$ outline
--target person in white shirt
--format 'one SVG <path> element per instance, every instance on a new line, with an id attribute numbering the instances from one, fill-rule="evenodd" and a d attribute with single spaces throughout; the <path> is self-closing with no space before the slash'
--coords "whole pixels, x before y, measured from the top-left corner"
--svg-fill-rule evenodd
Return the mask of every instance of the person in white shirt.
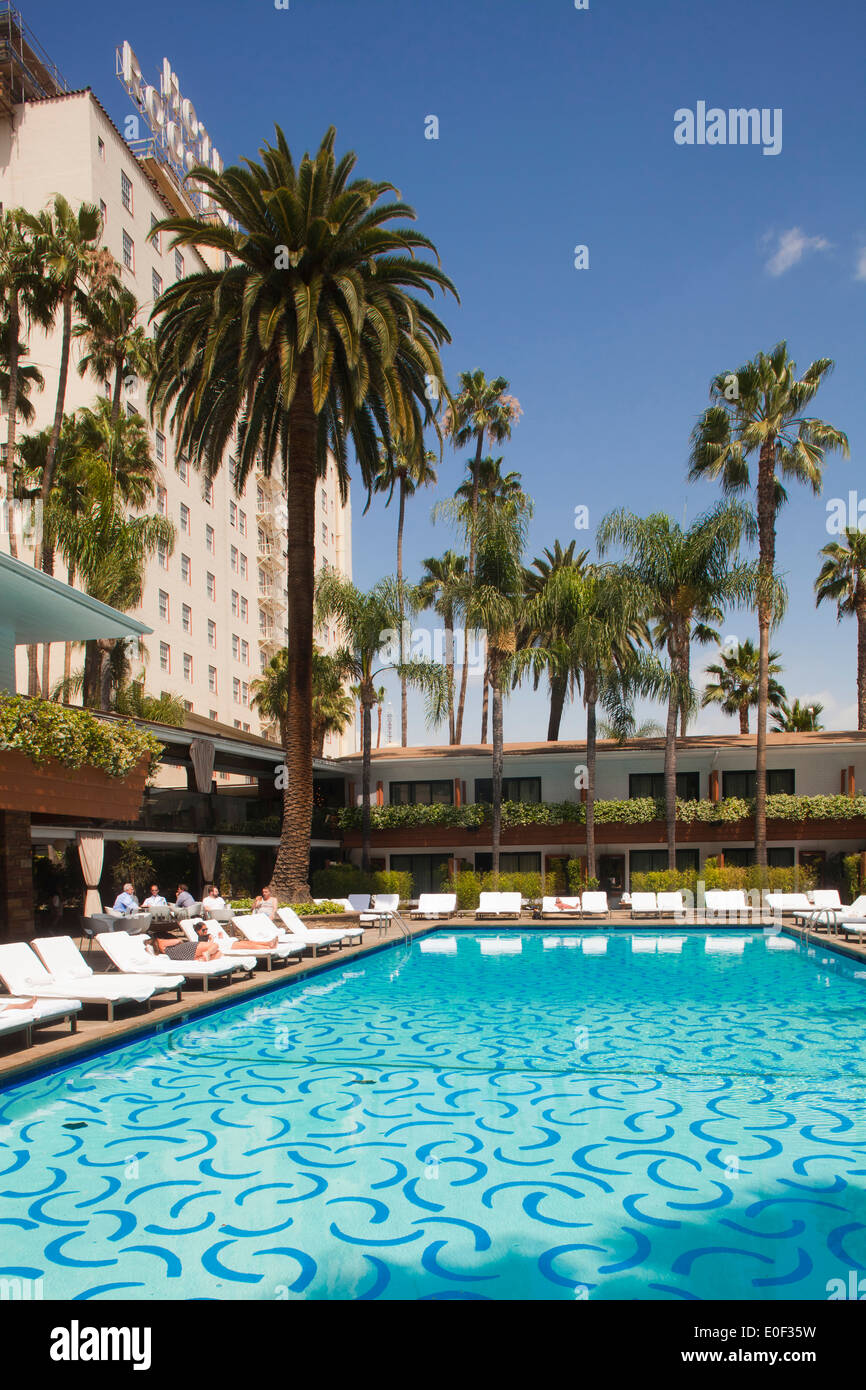
<path id="1" fill-rule="evenodd" d="M 145 899 L 142 905 L 145 908 L 164 907 L 168 905 L 165 897 L 159 894 L 159 886 L 155 884 L 150 887 L 150 896 Z"/>
<path id="2" fill-rule="evenodd" d="M 271 892 L 269 888 L 265 887 L 262 891 L 262 896 L 255 898 L 254 913 L 263 913 L 273 920 L 276 914 L 279 904 L 277 899 Z"/>
<path id="3" fill-rule="evenodd" d="M 202 911 L 206 913 L 210 911 L 222 910 L 226 908 L 226 903 L 224 899 L 220 894 L 216 885 L 212 885 L 202 904 Z"/>

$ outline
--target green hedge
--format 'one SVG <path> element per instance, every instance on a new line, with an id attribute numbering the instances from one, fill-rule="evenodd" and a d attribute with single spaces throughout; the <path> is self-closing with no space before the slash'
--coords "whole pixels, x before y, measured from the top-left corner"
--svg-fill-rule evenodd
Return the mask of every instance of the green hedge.
<path id="1" fill-rule="evenodd" d="M 418 826 L 436 826 L 458 829 L 472 829 L 490 823 L 491 807 L 484 802 L 460 806 L 422 804 L 371 808 L 371 825 L 374 830 L 393 830 Z M 844 795 L 804 796 L 778 794 L 767 796 L 767 819 L 789 821 L 866 818 L 866 796 L 848 797 Z M 552 824 L 585 824 L 585 803 L 568 801 L 555 803 L 526 803 L 505 801 L 502 805 L 502 825 L 506 827 Z M 749 819 L 754 815 L 754 799 L 728 798 L 718 802 L 677 800 L 677 819 L 680 824 L 727 824 Z M 639 824 L 665 820 L 665 802 L 649 798 L 636 798 L 624 800 L 595 801 L 595 823 L 600 824 Z M 336 815 L 342 830 L 359 830 L 361 826 L 361 808 L 342 808 Z"/>
<path id="2" fill-rule="evenodd" d="M 312 896 L 319 898 L 342 898 L 355 893 L 367 893 L 398 894 L 401 902 L 410 899 L 412 895 L 412 875 L 407 871 L 376 871 L 367 873 L 350 863 L 315 871 L 312 876 Z"/>
<path id="3" fill-rule="evenodd" d="M 290 905 L 297 916 L 302 917 L 341 913 L 345 910 L 341 903 L 327 901 L 320 904 L 312 903 L 298 903 Z M 231 910 L 241 915 L 251 913 L 254 908 L 254 900 L 250 898 L 237 898 L 232 901 Z"/>
<path id="4" fill-rule="evenodd" d="M 774 867 L 763 870 L 758 865 L 721 867 L 712 859 L 707 859 L 701 870 L 670 870 L 633 873 L 630 877 L 630 891 L 658 892 L 684 890 L 696 895 L 698 880 L 702 881 L 706 890 L 760 889 L 765 887 L 774 892 L 805 892 L 815 887 L 815 874 L 804 866 Z"/>
<path id="5" fill-rule="evenodd" d="M 89 710 L 65 707 L 50 701 L 0 693 L 0 748 L 22 752 L 37 766 L 53 759 L 74 770 L 87 766 L 100 769 L 113 778 L 121 779 L 129 775 L 143 757 L 148 758 L 148 778 L 153 776 L 160 762 L 163 746 L 155 736 L 138 728 L 132 721 L 100 719 Z"/>

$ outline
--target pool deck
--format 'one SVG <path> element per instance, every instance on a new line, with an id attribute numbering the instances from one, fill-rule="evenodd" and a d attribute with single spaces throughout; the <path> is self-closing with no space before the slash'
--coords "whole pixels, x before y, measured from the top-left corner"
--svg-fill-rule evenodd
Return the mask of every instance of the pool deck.
<path id="1" fill-rule="evenodd" d="M 20 1035 L 0 1036 L 0 1087 L 24 1080 L 30 1075 L 73 1063 L 79 1058 L 101 1049 L 131 1043 L 152 1033 L 226 1006 L 278 990 L 297 980 L 301 980 L 388 948 L 398 947 L 407 939 L 398 926 L 391 926 L 380 935 L 377 929 L 368 930 L 364 944 L 346 946 L 316 957 L 292 958 L 286 966 L 258 967 L 251 979 L 238 979 L 227 985 L 214 981 L 206 994 L 197 982 L 184 986 L 179 1003 L 173 994 L 154 997 L 149 1010 L 146 1005 L 120 1006 L 123 1015 L 108 1023 L 105 1006 L 86 1005 L 77 1016 L 77 1033 L 71 1034 L 67 1023 L 35 1030 L 33 1047 L 23 1048 Z M 614 912 L 609 919 L 538 920 L 526 914 L 518 921 L 514 919 L 475 921 L 472 913 L 460 914 L 451 920 L 406 921 L 411 939 L 441 927 L 459 930 L 486 929 L 547 931 L 623 928 L 651 931 L 692 930 L 760 930 L 743 924 L 678 923 L 668 919 L 631 918 L 627 912 Z M 866 962 L 866 944 L 859 946 L 851 939 L 803 929 L 785 920 L 784 926 L 794 937 L 857 960 Z M 96 946 L 87 958 L 95 972 L 111 971 L 110 964 Z"/>

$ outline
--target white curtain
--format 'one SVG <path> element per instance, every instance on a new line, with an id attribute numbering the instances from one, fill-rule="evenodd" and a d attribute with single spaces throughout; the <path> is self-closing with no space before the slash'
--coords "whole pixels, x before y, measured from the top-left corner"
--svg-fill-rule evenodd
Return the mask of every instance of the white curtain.
<path id="1" fill-rule="evenodd" d="M 98 888 L 102 872 L 104 851 L 103 834 L 99 831 L 82 831 L 77 834 L 76 840 L 80 862 L 86 888 L 84 907 L 84 916 L 90 916 L 103 910 Z"/>
<path id="2" fill-rule="evenodd" d="M 211 791 L 215 752 L 215 746 L 210 740 L 200 739 L 193 739 L 189 747 L 190 757 L 194 768 L 196 785 L 199 793 L 207 793 Z"/>
<path id="3" fill-rule="evenodd" d="M 197 842 L 200 862 L 205 885 L 213 883 L 216 864 L 218 845 L 217 837 L 199 837 Z"/>

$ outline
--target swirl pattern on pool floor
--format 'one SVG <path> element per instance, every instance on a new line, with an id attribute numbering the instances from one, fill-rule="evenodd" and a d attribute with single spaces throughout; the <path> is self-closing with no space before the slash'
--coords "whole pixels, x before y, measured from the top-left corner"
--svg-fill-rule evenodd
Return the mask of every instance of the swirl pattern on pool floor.
<path id="1" fill-rule="evenodd" d="M 594 932 L 571 934 L 509 934 L 502 949 L 490 933 L 453 933 L 454 947 L 393 949 L 0 1094 L 0 1277 L 42 1278 L 46 1298 L 365 1299 L 826 1298 L 828 1281 L 866 1273 L 866 1096 L 862 973 L 841 957 L 760 936 L 684 934 Z"/>

